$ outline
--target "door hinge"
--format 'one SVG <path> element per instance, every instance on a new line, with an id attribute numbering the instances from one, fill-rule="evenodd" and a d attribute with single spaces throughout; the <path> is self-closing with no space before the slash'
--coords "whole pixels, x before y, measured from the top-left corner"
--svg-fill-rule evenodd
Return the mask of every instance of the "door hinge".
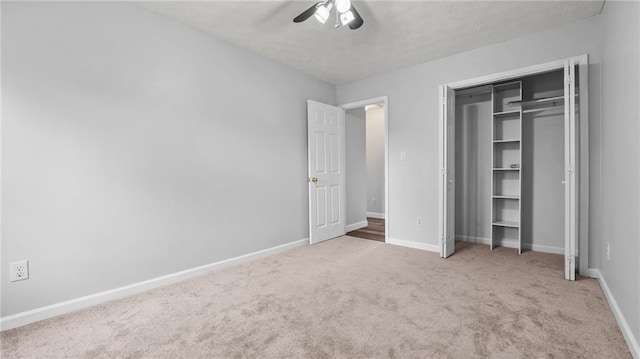
<path id="1" fill-rule="evenodd" d="M 566 79 L 566 83 L 568 84 L 572 84 L 574 80 L 573 77 L 574 76 L 568 75 L 567 75 Z"/>
<path id="2" fill-rule="evenodd" d="M 574 257 L 571 255 L 567 257 L 567 261 L 570 266 L 574 261 Z"/>
<path id="3" fill-rule="evenodd" d="M 569 166 L 566 170 L 567 173 L 573 173 L 575 169 L 575 167 L 576 166 L 573 165 Z"/>

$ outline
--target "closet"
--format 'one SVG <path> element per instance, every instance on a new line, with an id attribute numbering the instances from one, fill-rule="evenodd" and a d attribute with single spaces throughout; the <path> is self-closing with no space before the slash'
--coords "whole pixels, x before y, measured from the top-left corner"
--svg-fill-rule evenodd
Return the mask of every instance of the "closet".
<path id="1" fill-rule="evenodd" d="M 469 81 L 475 85 L 453 84 L 441 86 L 441 179 L 440 200 L 442 257 L 453 254 L 454 240 L 486 244 L 489 251 L 499 247 L 516 248 L 519 254 L 528 251 L 537 251 L 566 255 L 565 278 L 574 280 L 579 228 L 579 151 L 581 108 L 586 121 L 586 104 L 581 104 L 581 78 L 584 82 L 587 75 L 581 77 L 579 62 L 564 61 L 535 71 L 524 71 L 522 76 L 495 76 L 493 81 Z"/>
<path id="2" fill-rule="evenodd" d="M 564 143 L 563 71 L 556 71 L 511 81 L 456 91 L 456 175 L 455 237 L 459 240 L 488 244 L 491 249 L 500 246 L 517 248 L 520 253 L 524 250 L 537 250 L 555 253 L 564 253 Z"/>

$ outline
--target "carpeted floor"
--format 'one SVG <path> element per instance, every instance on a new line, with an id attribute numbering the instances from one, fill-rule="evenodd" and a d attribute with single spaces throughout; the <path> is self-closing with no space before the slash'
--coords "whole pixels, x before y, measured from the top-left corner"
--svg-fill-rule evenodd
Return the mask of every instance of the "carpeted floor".
<path id="1" fill-rule="evenodd" d="M 518 256 L 514 249 L 502 248 L 490 251 L 486 246 L 460 243 L 454 256 L 443 261 L 437 254 L 351 237 L 340 238 L 306 247 L 123 299 L 2 333 L 2 358 L 86 357 L 91 358 L 231 358 L 248 357 L 271 358 L 580 358 L 631 358 L 625 342 L 596 280 L 582 278 L 573 283 L 563 280 L 562 256 L 530 252 Z"/>

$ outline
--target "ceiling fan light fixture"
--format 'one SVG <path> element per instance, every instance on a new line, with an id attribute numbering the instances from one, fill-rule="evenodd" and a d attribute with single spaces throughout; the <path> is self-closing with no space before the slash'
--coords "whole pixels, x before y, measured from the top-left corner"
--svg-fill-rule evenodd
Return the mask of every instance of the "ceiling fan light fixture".
<path id="1" fill-rule="evenodd" d="M 354 20 L 355 18 L 355 17 L 352 11 L 348 11 L 343 13 L 340 15 L 341 24 L 344 26 L 348 24 Z"/>
<path id="2" fill-rule="evenodd" d="M 328 19 L 330 15 L 330 11 L 333 7 L 333 3 L 329 1 L 324 5 L 318 6 L 318 7 L 315 13 L 315 17 L 320 23 L 325 24 Z"/>
<path id="3" fill-rule="evenodd" d="M 335 3 L 337 11 L 342 14 L 350 10 L 351 6 L 351 1 L 349 0 L 335 0 Z"/>
<path id="4" fill-rule="evenodd" d="M 334 7 L 336 8 L 335 19 L 335 27 L 337 28 L 343 25 L 348 25 L 349 29 L 354 30 L 358 29 L 363 25 L 364 21 L 356 9 L 353 5 L 352 0 L 320 0 L 294 18 L 292 22 L 297 23 L 303 22 L 313 16 L 322 24 L 325 24 L 331 16 L 331 12 Z"/>

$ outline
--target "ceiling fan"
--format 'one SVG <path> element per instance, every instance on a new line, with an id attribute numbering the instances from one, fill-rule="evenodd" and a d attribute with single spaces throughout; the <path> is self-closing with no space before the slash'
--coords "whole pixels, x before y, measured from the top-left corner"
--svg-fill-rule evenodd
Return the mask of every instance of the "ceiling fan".
<path id="1" fill-rule="evenodd" d="M 296 23 L 302 22 L 314 15 L 319 22 L 323 24 L 328 20 L 331 10 L 335 5 L 336 11 L 336 21 L 335 28 L 346 25 L 353 30 L 360 28 L 364 22 L 362 18 L 353 5 L 352 5 L 350 0 L 325 0 L 318 2 L 297 16 L 292 20 Z"/>

